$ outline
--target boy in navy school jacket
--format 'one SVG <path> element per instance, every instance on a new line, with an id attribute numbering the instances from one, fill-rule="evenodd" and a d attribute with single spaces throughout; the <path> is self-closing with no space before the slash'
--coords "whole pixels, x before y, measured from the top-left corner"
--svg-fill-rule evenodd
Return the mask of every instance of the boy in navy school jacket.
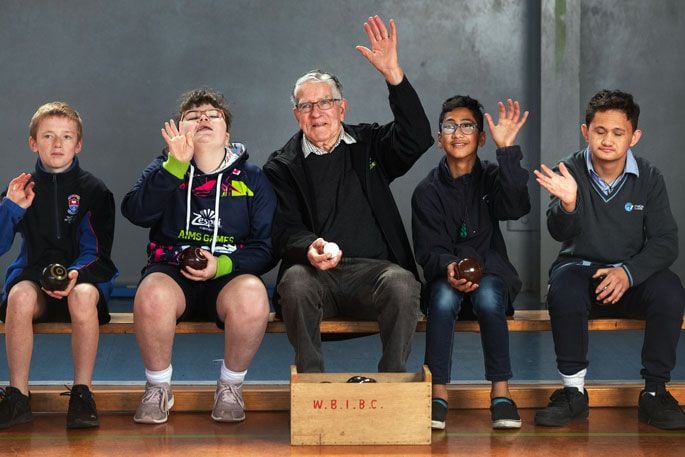
<path id="1" fill-rule="evenodd" d="M 0 320 L 5 321 L 6 347 L 11 384 L 4 391 L 0 407 L 0 429 L 32 421 L 28 382 L 33 343 L 32 323 L 38 321 L 72 322 L 72 351 L 74 370 L 74 384 L 70 391 L 67 428 L 98 427 L 96 406 L 90 389 L 99 339 L 99 325 L 110 321 L 108 302 L 117 270 L 110 257 L 113 239 L 115 214 L 113 195 L 102 181 L 80 168 L 76 155 L 82 150 L 82 122 L 79 113 L 65 102 L 53 102 L 40 106 L 30 122 L 29 147 L 39 156 L 34 174 L 22 173 L 11 181 L 0 203 L 0 255 L 10 250 L 16 232 L 22 236 L 20 255 L 8 268 L 0 309 Z M 41 286 L 42 271 L 48 264 L 62 264 L 68 272 L 68 284 L 64 290 L 49 290 Z"/>

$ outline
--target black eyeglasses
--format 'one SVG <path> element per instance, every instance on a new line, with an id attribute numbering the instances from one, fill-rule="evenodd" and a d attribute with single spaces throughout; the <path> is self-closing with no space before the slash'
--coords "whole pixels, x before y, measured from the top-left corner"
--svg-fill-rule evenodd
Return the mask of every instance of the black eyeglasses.
<path id="1" fill-rule="evenodd" d="M 319 110 L 328 110 L 332 108 L 336 102 L 340 102 L 342 99 L 335 99 L 325 98 L 315 102 L 302 102 L 295 105 L 295 108 L 300 112 L 304 113 L 308 113 L 313 110 L 314 106 L 318 106 Z"/>
<path id="2" fill-rule="evenodd" d="M 445 123 L 440 126 L 442 134 L 450 135 L 455 133 L 459 128 L 464 135 L 470 135 L 474 133 L 478 126 L 474 123 L 450 123 Z"/>

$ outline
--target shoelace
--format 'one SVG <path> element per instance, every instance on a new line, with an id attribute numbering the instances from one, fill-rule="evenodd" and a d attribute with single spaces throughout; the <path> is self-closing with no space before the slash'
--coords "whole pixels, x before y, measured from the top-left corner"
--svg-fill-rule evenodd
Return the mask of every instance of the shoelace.
<path id="1" fill-rule="evenodd" d="M 218 396 L 220 401 L 232 404 L 238 404 L 241 408 L 245 406 L 242 402 L 237 390 L 237 386 L 230 384 L 222 384 L 219 391 Z"/>
<path id="2" fill-rule="evenodd" d="M 70 398 L 69 407 L 76 412 L 86 412 L 90 413 L 91 409 L 89 405 L 90 402 L 88 398 L 81 393 L 76 393 L 73 391 L 73 387 L 71 388 L 67 385 L 64 386 L 67 388 L 67 392 L 62 392 L 59 396 L 69 396 Z M 80 400 L 81 401 L 73 401 L 72 398 Z"/>
<path id="3" fill-rule="evenodd" d="M 162 408 L 166 394 L 166 390 L 161 386 L 151 386 L 148 388 L 146 388 L 145 393 L 142 400 L 142 403 L 158 403 Z"/>
<path id="4" fill-rule="evenodd" d="M 564 406 L 568 405 L 571 401 L 571 397 L 569 393 L 566 389 L 555 390 L 550 399 L 550 406 Z"/>
<path id="5" fill-rule="evenodd" d="M 68 390 L 65 392 L 60 393 L 60 396 L 67 396 L 71 397 L 72 393 L 72 388 L 67 385 L 64 385 L 64 387 Z"/>

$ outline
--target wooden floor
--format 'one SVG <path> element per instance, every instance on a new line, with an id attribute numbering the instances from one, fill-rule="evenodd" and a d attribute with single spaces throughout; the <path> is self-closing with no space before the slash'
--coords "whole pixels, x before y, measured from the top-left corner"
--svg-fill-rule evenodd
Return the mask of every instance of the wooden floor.
<path id="1" fill-rule="evenodd" d="M 467 455 L 471 457 L 484 455 L 497 456 L 638 456 L 685 456 L 685 431 L 665 432 L 637 422 L 635 408 L 592 408 L 589 420 L 558 429 L 543 428 L 532 425 L 534 409 L 520 410 L 524 425 L 519 431 L 505 432 L 491 430 L 488 410 L 450 410 L 446 430 L 433 433 L 431 446 L 289 446 L 289 412 L 248 412 L 246 421 L 238 424 L 219 424 L 211 420 L 208 413 L 173 412 L 167 424 L 152 426 L 134 424 L 130 414 L 102 414 L 100 429 L 91 430 L 66 431 L 64 414 L 37 414 L 33 423 L 0 431 L 0 456 L 187 456 L 310 456 L 321 455 L 354 456 L 362 455 L 381 456 Z"/>

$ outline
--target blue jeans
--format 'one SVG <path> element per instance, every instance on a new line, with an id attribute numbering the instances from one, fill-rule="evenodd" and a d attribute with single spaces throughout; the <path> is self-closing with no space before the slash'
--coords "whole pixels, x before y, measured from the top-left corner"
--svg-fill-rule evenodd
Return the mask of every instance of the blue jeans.
<path id="1" fill-rule="evenodd" d="M 507 304 L 507 286 L 500 277 L 492 275 L 484 275 L 477 290 L 468 295 L 474 313 L 478 319 L 485 362 L 485 378 L 490 381 L 504 381 L 512 377 L 509 353 L 509 337 L 506 314 Z M 465 295 L 450 286 L 445 278 L 430 283 L 430 302 L 428 307 L 426 341 L 426 363 L 432 372 L 433 384 L 447 384 L 450 380 L 454 327 Z"/>

